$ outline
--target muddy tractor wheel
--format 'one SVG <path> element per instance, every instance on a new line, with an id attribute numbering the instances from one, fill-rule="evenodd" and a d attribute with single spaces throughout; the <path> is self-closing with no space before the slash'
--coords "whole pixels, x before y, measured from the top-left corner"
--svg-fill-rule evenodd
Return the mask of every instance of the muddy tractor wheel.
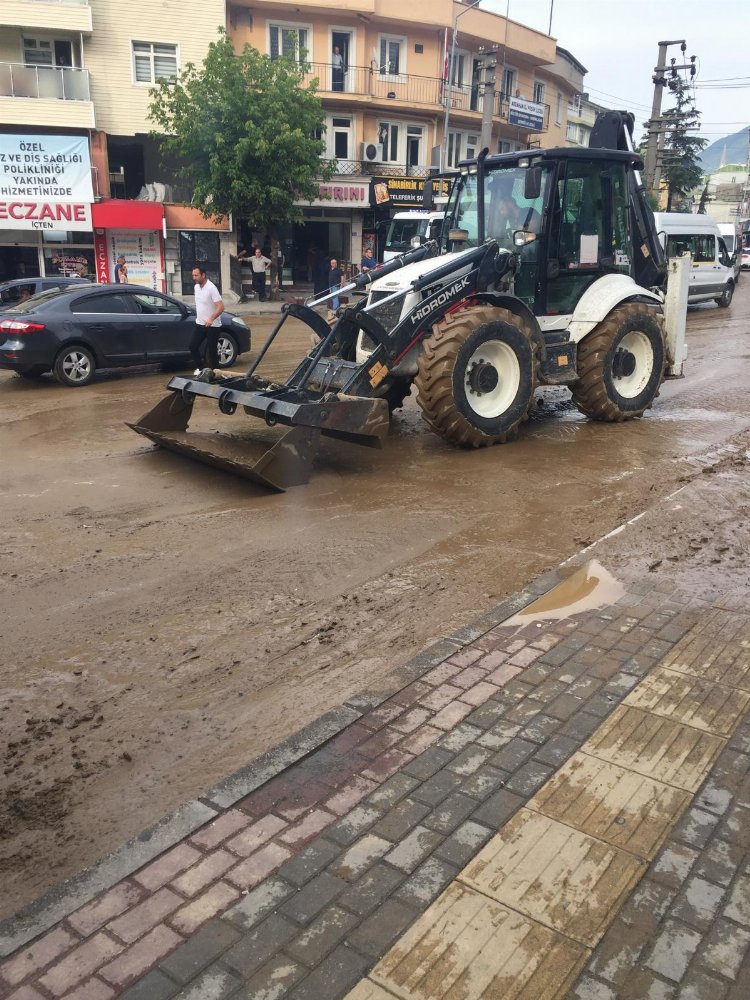
<path id="1" fill-rule="evenodd" d="M 613 422 L 619 422 L 641 416 L 652 404 L 657 395 L 664 376 L 665 362 L 664 330 L 662 317 L 643 304 L 627 303 L 615 308 L 603 322 L 580 343 L 578 353 L 578 378 L 571 387 L 574 402 L 580 411 L 592 419 Z"/>
<path id="2" fill-rule="evenodd" d="M 419 359 L 416 380 L 417 400 L 425 419 L 434 431 L 453 444 L 469 447 L 481 447 L 512 440 L 517 434 L 519 426 L 527 417 L 536 385 L 537 347 L 530 328 L 518 317 L 503 309 L 481 306 L 467 308 L 437 323 L 425 342 Z"/>

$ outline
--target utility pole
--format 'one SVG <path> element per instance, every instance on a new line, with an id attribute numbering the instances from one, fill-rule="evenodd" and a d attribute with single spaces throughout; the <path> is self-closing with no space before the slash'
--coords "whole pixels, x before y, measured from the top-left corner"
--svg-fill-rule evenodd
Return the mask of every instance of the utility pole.
<path id="1" fill-rule="evenodd" d="M 672 81 L 676 78 L 678 70 L 690 70 L 691 77 L 695 75 L 695 56 L 690 56 L 690 62 L 677 65 L 674 57 L 667 66 L 667 48 L 671 45 L 679 44 L 685 59 L 686 41 L 682 40 L 666 40 L 658 43 L 659 49 L 653 77 L 654 89 L 651 118 L 648 124 L 648 137 L 645 161 L 645 177 L 646 187 L 658 195 L 658 191 L 661 179 L 662 161 L 662 151 L 664 131 L 661 118 L 661 106 L 664 86 L 672 87 Z M 671 79 L 666 78 L 667 69 L 670 73 Z"/>
<path id="2" fill-rule="evenodd" d="M 483 108 L 480 138 L 480 149 L 487 148 L 491 151 L 492 138 L 493 116 L 495 100 L 495 75 L 497 63 L 497 49 L 492 48 L 481 52 L 482 64 L 481 70 L 483 85 Z"/>

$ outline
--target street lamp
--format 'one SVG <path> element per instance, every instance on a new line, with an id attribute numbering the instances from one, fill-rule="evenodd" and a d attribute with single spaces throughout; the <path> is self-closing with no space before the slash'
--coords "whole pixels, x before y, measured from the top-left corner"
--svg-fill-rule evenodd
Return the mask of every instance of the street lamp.
<path id="1" fill-rule="evenodd" d="M 448 130 L 450 114 L 450 102 L 449 89 L 451 78 L 454 73 L 454 65 L 457 34 L 457 25 L 458 19 L 470 10 L 479 4 L 481 0 L 474 0 L 474 2 L 465 6 L 454 16 L 451 50 L 448 71 L 448 78 L 445 82 L 445 108 L 443 141 L 441 147 L 441 155 L 440 168 L 441 172 L 447 164 Z"/>

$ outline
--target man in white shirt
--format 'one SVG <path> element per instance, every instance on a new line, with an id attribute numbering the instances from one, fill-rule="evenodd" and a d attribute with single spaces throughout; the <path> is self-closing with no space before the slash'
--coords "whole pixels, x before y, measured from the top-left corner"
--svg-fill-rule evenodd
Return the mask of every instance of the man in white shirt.
<path id="1" fill-rule="evenodd" d="M 218 368 L 218 339 L 221 322 L 219 318 L 224 309 L 224 304 L 217 288 L 207 277 L 206 272 L 200 265 L 195 265 L 192 271 L 196 312 L 196 327 L 190 342 L 189 349 L 196 367 L 195 376 L 201 375 L 204 367 L 200 349 L 205 340 L 206 346 L 206 363 L 209 369 Z"/>
<path id="2" fill-rule="evenodd" d="M 253 273 L 252 276 L 253 288 L 257 295 L 260 302 L 265 302 L 265 297 L 266 274 L 271 265 L 271 260 L 263 255 L 260 248 L 256 248 L 254 254 L 250 259 L 250 265 Z"/>

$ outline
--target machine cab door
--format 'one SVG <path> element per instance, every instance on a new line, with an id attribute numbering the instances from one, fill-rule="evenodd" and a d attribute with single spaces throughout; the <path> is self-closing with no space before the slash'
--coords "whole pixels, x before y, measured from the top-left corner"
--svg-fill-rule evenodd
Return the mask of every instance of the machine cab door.
<path id="1" fill-rule="evenodd" d="M 627 169 L 625 164 L 598 159 L 580 160 L 572 158 L 565 163 L 558 180 L 554 204 L 550 206 L 551 218 L 550 242 L 546 275 L 546 306 L 542 312 L 549 315 L 572 313 L 586 289 L 605 273 L 622 273 L 633 276 L 633 261 Z"/>

